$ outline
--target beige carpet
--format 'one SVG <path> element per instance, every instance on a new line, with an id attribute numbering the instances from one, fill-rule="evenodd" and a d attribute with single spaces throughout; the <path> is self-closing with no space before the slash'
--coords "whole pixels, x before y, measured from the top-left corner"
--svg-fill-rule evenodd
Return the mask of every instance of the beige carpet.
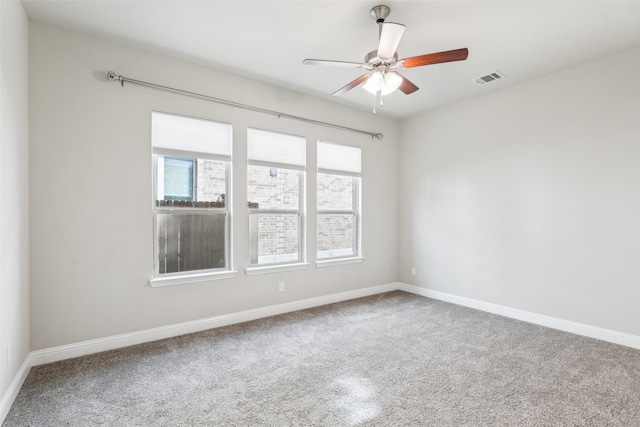
<path id="1" fill-rule="evenodd" d="M 7 426 L 640 426 L 640 351 L 549 329 L 398 291 L 88 356 L 33 368 L 3 425 Z"/>

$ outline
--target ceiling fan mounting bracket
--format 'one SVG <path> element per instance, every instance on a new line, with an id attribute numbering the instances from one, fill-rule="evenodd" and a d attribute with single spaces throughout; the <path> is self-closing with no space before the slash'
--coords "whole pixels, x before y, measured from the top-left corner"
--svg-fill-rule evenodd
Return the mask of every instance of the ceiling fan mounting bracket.
<path id="1" fill-rule="evenodd" d="M 379 24 L 384 23 L 386 18 L 388 17 L 390 13 L 390 8 L 387 6 L 383 5 L 379 5 L 374 7 L 370 10 L 370 14 L 372 18 L 375 22 Z"/>

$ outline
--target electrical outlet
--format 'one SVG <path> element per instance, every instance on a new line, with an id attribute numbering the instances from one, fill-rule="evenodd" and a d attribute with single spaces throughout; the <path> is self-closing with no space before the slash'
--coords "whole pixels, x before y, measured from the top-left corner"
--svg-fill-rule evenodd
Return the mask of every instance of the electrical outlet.
<path id="1" fill-rule="evenodd" d="M 285 284 L 284 282 L 280 282 L 278 288 L 279 292 L 284 292 L 285 290 Z"/>
<path id="2" fill-rule="evenodd" d="M 411 276 L 414 277 L 416 276 L 416 270 L 413 266 L 410 271 Z"/>

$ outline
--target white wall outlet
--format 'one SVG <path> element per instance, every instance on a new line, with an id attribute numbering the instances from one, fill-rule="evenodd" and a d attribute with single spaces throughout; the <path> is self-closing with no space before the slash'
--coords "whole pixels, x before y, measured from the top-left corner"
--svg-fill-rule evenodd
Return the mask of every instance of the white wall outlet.
<path id="1" fill-rule="evenodd" d="M 412 267 L 410 271 L 410 275 L 413 277 L 417 276 L 416 275 L 416 271 L 415 267 Z"/>
<path id="2" fill-rule="evenodd" d="M 285 284 L 284 282 L 280 282 L 278 287 L 278 291 L 280 292 L 284 292 L 285 290 Z"/>

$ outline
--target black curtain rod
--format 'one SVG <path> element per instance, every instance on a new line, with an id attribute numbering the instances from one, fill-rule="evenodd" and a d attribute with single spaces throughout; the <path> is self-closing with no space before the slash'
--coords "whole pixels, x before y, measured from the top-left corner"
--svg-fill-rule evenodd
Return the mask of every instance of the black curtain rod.
<path id="1" fill-rule="evenodd" d="M 321 126 L 353 132 L 368 135 L 381 141 L 384 134 L 366 131 L 325 122 L 315 120 L 262 108 L 226 100 L 170 87 L 133 79 L 117 74 L 113 71 L 108 71 L 107 76 L 110 81 L 119 81 L 123 87 L 125 82 L 153 88 L 205 100 L 216 103 L 262 113 L 276 116 L 279 118 L 284 118 L 296 120 Z"/>

